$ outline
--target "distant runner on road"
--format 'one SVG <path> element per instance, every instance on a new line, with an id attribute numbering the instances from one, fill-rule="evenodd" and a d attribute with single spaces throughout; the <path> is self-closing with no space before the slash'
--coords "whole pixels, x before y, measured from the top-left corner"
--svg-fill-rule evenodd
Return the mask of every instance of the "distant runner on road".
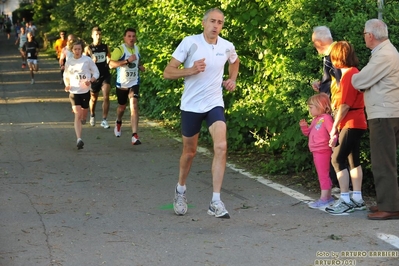
<path id="1" fill-rule="evenodd" d="M 27 32 L 27 37 L 28 41 L 24 44 L 22 49 L 24 52 L 25 58 L 27 58 L 28 68 L 29 66 L 31 79 L 31 84 L 34 84 L 34 71 L 38 72 L 39 69 L 38 64 L 38 59 L 39 47 L 37 42 L 33 40 L 33 36 L 31 32 Z"/>
<path id="2" fill-rule="evenodd" d="M 25 43 L 27 40 L 27 34 L 24 27 L 21 27 L 20 30 L 20 34 L 19 32 L 18 37 L 15 43 L 15 45 L 18 45 L 19 43 L 19 49 L 21 56 L 22 64 L 22 68 L 25 68 L 26 66 L 26 58 L 24 50 L 23 52 L 23 47 Z"/>
<path id="3" fill-rule="evenodd" d="M 106 129 L 110 127 L 107 121 L 110 103 L 109 99 L 110 91 L 111 85 L 110 87 L 111 76 L 108 64 L 110 60 L 110 51 L 108 46 L 101 41 L 101 29 L 98 27 L 94 27 L 92 30 L 92 35 L 93 43 L 85 48 L 85 54 L 91 57 L 93 61 L 96 65 L 99 70 L 100 74 L 99 79 L 92 84 L 90 94 L 91 94 L 90 103 L 90 111 L 91 115 L 90 120 L 90 125 L 94 127 L 96 122 L 95 117 L 95 110 L 99 94 L 102 89 L 103 98 L 102 111 L 102 119 L 101 126 Z"/>

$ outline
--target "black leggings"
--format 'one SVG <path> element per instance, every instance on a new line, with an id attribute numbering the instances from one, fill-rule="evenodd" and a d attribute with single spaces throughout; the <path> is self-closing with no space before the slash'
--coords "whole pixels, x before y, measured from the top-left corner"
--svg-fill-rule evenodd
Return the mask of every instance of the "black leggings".
<path id="1" fill-rule="evenodd" d="M 350 169 L 354 169 L 360 165 L 360 141 L 362 136 L 366 130 L 362 129 L 345 128 L 340 131 L 338 145 L 333 149 L 332 160 L 332 164 L 334 168 L 335 172 L 339 172 L 347 168 L 348 162 Z"/>

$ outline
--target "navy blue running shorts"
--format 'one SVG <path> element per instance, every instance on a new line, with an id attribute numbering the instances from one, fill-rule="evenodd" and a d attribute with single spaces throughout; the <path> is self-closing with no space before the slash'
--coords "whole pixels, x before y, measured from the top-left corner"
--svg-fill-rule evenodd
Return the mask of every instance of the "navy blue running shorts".
<path id="1" fill-rule="evenodd" d="M 221 121 L 226 122 L 224 114 L 224 108 L 219 106 L 218 106 L 205 113 L 197 113 L 193 112 L 181 111 L 181 127 L 182 135 L 186 137 L 191 137 L 195 135 L 200 132 L 201 126 L 203 121 L 205 120 L 207 124 L 208 128 L 216 121 Z"/>

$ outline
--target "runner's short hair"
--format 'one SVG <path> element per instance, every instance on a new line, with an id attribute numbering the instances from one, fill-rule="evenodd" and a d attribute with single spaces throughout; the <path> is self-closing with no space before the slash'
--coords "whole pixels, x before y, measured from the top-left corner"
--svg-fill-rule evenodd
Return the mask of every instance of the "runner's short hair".
<path id="1" fill-rule="evenodd" d="M 97 26 L 96 26 L 92 28 L 92 32 L 97 31 L 101 31 L 101 28 Z"/>
<path id="2" fill-rule="evenodd" d="M 136 29 L 134 28 L 128 28 L 124 31 L 124 35 L 125 37 L 127 32 L 132 32 L 136 33 Z"/>

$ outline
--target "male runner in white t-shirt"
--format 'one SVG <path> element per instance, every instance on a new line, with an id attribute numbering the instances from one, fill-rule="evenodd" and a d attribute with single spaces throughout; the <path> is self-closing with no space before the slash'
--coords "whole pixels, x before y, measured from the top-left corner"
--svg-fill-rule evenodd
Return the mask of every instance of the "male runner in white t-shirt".
<path id="1" fill-rule="evenodd" d="M 175 189 L 174 210 L 177 215 L 184 215 L 187 211 L 186 188 L 186 180 L 196 153 L 199 134 L 203 119 L 206 122 L 213 141 L 214 155 L 212 166 L 213 186 L 213 196 L 207 213 L 218 218 L 230 218 L 229 214 L 220 198 L 220 193 L 225 170 L 227 146 L 226 135 L 226 126 L 224 114 L 223 87 L 232 92 L 236 87 L 236 83 L 239 67 L 239 60 L 233 44 L 219 36 L 224 23 L 224 14 L 218 9 L 210 9 L 205 14 L 202 21 L 203 33 L 184 38 L 172 55 L 172 59 L 164 70 L 164 79 L 178 79 L 183 77 L 186 81 L 181 101 L 181 118 L 183 145 L 183 149 L 180 161 L 179 181 Z M 227 60 L 229 64 L 229 77 L 223 81 L 224 67 Z M 180 64 L 184 64 L 184 68 L 180 68 Z"/>

